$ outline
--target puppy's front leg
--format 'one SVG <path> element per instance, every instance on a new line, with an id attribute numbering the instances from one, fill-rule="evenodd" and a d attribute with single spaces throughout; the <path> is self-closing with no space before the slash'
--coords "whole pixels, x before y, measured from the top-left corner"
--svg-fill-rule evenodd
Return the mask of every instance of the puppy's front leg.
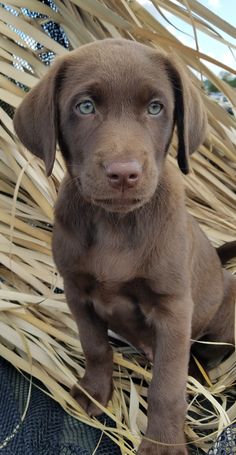
<path id="1" fill-rule="evenodd" d="M 107 325 L 96 313 L 92 303 L 86 301 L 80 298 L 80 291 L 74 280 L 64 279 L 64 288 L 68 304 L 78 326 L 81 344 L 86 358 L 86 368 L 84 377 L 80 380 L 79 384 L 94 398 L 104 406 L 106 406 L 112 394 L 113 353 L 108 340 Z M 101 409 L 97 406 L 75 385 L 72 389 L 72 394 L 81 406 L 90 416 L 96 416 L 102 413 Z"/>
<path id="2" fill-rule="evenodd" d="M 180 297 L 168 296 L 158 296 L 158 304 L 150 310 L 148 316 L 155 328 L 156 336 L 156 342 L 154 358 L 153 377 L 149 390 L 148 401 L 148 425 L 146 437 L 159 442 L 157 443 L 152 443 L 144 439 L 142 442 L 138 451 L 138 455 L 187 455 L 188 451 L 185 445 L 184 427 L 184 423 L 187 405 L 186 400 L 186 383 L 187 379 L 190 345 L 191 328 L 192 306 L 193 306 L 191 297 L 187 296 Z"/>

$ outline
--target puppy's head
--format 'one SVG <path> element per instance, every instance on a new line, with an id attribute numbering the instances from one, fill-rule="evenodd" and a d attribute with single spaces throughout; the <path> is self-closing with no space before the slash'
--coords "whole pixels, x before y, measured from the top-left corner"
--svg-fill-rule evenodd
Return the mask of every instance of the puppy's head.
<path id="1" fill-rule="evenodd" d="M 83 46 L 64 57 L 58 59 L 48 73 L 26 97 L 16 112 L 14 119 L 15 130 L 23 144 L 34 154 L 44 160 L 47 174 L 51 174 L 55 157 L 56 142 L 58 142 L 64 157 L 69 175 L 77 180 L 81 194 L 85 199 L 108 210 L 119 212 L 127 212 L 141 206 L 152 197 L 157 187 L 164 162 L 176 124 L 178 137 L 178 164 L 183 173 L 187 173 L 189 169 L 189 155 L 197 149 L 204 139 L 206 128 L 206 116 L 200 96 L 181 67 L 166 55 L 159 53 L 153 49 L 133 41 L 108 39 Z"/>

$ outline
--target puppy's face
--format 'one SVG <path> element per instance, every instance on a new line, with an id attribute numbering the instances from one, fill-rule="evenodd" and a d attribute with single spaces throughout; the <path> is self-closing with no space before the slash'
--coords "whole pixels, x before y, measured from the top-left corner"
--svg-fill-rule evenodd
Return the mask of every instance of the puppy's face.
<path id="1" fill-rule="evenodd" d="M 71 177 L 76 180 L 81 194 L 87 201 L 114 212 L 128 212 L 146 203 L 153 195 L 158 185 L 175 124 L 177 125 L 179 140 L 178 163 L 184 172 L 188 172 L 188 154 L 195 150 L 203 138 L 205 130 L 204 121 L 205 117 L 204 110 L 200 121 L 200 101 L 197 96 L 198 105 L 191 106 L 189 83 L 185 81 L 178 68 L 164 55 L 153 49 L 135 42 L 123 40 L 105 40 L 84 46 L 58 61 L 41 82 L 26 97 L 16 114 L 14 121 L 16 131 L 23 143 L 34 153 L 44 159 L 48 175 L 51 172 L 55 156 L 56 141 L 58 141 Z"/>
<path id="2" fill-rule="evenodd" d="M 164 160 L 172 135 L 174 123 L 174 95 L 172 85 L 165 70 L 163 61 L 152 61 L 152 52 L 148 53 L 144 47 L 133 52 L 129 47 L 116 45 L 101 49 L 97 46 L 88 48 L 86 55 L 70 60 L 61 84 L 58 104 L 59 116 L 59 143 L 65 157 L 69 174 L 77 180 L 84 199 L 113 211 L 129 211 L 145 203 L 151 198 L 157 187 Z"/>

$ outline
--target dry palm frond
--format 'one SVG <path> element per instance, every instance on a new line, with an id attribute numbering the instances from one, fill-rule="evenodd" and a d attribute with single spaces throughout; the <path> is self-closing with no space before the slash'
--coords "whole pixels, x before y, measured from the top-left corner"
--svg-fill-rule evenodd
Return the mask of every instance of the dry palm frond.
<path id="1" fill-rule="evenodd" d="M 88 417 L 69 394 L 69 387 L 84 373 L 85 363 L 75 323 L 72 319 L 64 298 L 62 280 L 55 268 L 51 253 L 51 235 L 53 219 L 53 208 L 59 184 L 64 172 L 63 159 L 58 151 L 52 178 L 46 179 L 42 164 L 18 143 L 13 130 L 12 117 L 13 109 L 19 105 L 27 90 L 34 86 L 47 70 L 47 66 L 42 63 L 42 54 L 48 51 L 60 56 L 69 51 L 50 37 L 41 26 L 52 20 L 61 26 L 67 35 L 70 49 L 91 41 L 108 37 L 123 37 L 136 40 L 178 54 L 190 68 L 207 77 L 236 105 L 236 92 L 228 85 L 213 74 L 207 66 L 208 62 L 215 62 L 220 67 L 236 74 L 235 70 L 205 55 L 202 49 L 195 50 L 182 44 L 165 27 L 135 0 L 73 0 L 55 1 L 56 8 L 52 9 L 37 0 L 12 0 L 0 8 L 0 192 L 0 354 L 23 372 L 28 372 L 43 382 L 51 396 L 61 404 L 65 410 L 82 421 L 100 428 L 120 445 L 123 454 L 132 454 L 146 426 L 147 386 L 151 379 L 151 366 L 146 364 L 143 358 L 129 347 L 120 349 L 114 342 L 114 382 L 115 390 L 112 401 L 106 412 L 116 424 L 116 428 L 108 428 L 96 420 Z M 236 122 L 223 109 L 203 95 L 208 112 L 209 122 L 209 133 L 207 141 L 192 158 L 192 173 L 184 178 L 189 211 L 196 217 L 214 245 L 235 239 L 236 203 Z M 186 432 L 190 441 L 205 451 L 220 430 L 236 419 L 236 407 L 230 398 L 236 378 L 235 353 L 208 376 L 198 363 L 208 385 L 204 387 L 189 377 L 188 390 L 190 400 L 186 426 Z M 236 29 L 208 10 L 195 0 L 181 0 L 177 3 L 170 0 L 152 0 L 157 13 L 171 12 L 193 26 L 197 37 L 198 29 L 234 50 L 235 46 L 231 41 L 236 35 Z M 42 14 L 33 19 L 24 14 L 22 7 Z M 176 144 L 174 139 L 169 160 L 174 160 Z M 232 261 L 228 266 L 231 271 L 236 272 L 236 262 Z M 200 88 L 199 80 L 193 71 L 192 77 L 195 84 Z"/>

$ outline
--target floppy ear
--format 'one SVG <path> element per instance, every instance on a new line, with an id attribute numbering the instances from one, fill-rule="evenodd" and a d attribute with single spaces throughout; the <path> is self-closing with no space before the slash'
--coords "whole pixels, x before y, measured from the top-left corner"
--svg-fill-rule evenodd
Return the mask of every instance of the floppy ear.
<path id="1" fill-rule="evenodd" d="M 20 140 L 27 149 L 35 155 L 43 160 L 45 164 L 47 175 L 50 176 L 53 168 L 55 157 L 57 138 L 57 95 L 59 88 L 63 60 L 59 59 L 53 65 L 46 75 L 42 79 L 26 96 L 16 111 L 13 122 L 15 130 Z"/>
<path id="2" fill-rule="evenodd" d="M 181 67 L 179 62 L 168 60 L 168 70 L 174 91 L 175 101 L 175 111 L 174 113 L 175 123 L 177 127 L 178 143 L 177 158 L 179 167 L 184 174 L 189 173 L 189 157 L 202 143 L 206 137 L 207 123 L 207 117 L 204 105 L 198 90 L 196 89 L 186 71 Z"/>

